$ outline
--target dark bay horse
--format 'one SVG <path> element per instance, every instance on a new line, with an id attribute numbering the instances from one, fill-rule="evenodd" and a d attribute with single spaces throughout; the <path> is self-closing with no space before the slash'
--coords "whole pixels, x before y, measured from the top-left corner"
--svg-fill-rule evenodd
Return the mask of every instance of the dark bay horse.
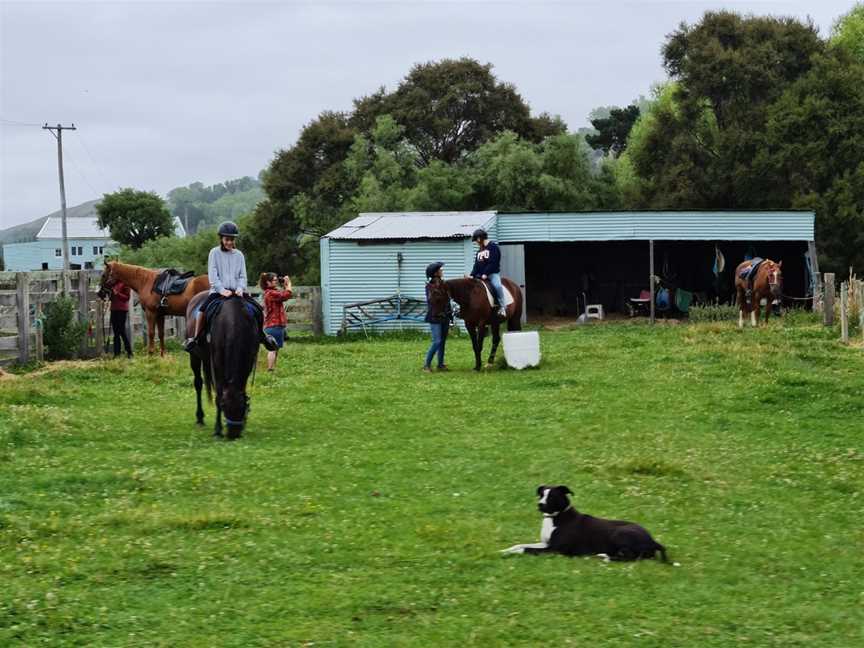
<path id="1" fill-rule="evenodd" d="M 506 320 L 508 331 L 521 331 L 521 319 L 523 306 L 521 289 L 514 282 L 506 278 L 502 278 L 503 285 L 511 294 L 514 300 L 506 309 L 507 317 L 503 318 L 498 316 L 494 307 L 490 305 L 487 291 L 482 281 L 470 278 L 462 278 L 444 281 L 432 287 L 430 301 L 443 305 L 450 299 L 458 303 L 460 307 L 460 316 L 464 321 L 470 337 L 475 356 L 475 370 L 481 370 L 481 356 L 487 325 L 492 329 L 492 346 L 487 365 L 493 365 L 500 340 L 500 324 Z"/>
<path id="2" fill-rule="evenodd" d="M 109 289 L 118 279 L 135 291 L 145 312 L 148 329 L 148 353 L 155 353 L 155 337 L 154 333 L 157 326 L 160 343 L 160 355 L 165 356 L 164 327 L 164 316 L 169 315 L 184 316 L 190 300 L 199 292 L 209 290 L 209 280 L 207 275 L 201 275 L 191 278 L 182 294 L 171 295 L 166 298 L 167 308 L 159 309 L 161 295 L 154 291 L 154 281 L 161 272 L 139 266 L 121 263 L 117 261 L 110 261 L 105 263 L 99 289 Z"/>
<path id="3" fill-rule="evenodd" d="M 761 305 L 761 299 L 766 297 L 767 301 L 764 317 L 766 324 L 771 310 L 770 301 L 782 298 L 782 261 L 776 262 L 766 258 L 757 268 L 754 277 L 745 279 L 741 278 L 741 271 L 749 265 L 752 261 L 744 261 L 735 268 L 735 285 L 737 296 L 737 303 L 739 310 L 739 328 L 743 328 L 744 322 L 744 312 L 750 312 L 752 327 L 757 327 Z M 747 299 L 750 284 L 753 288 L 749 295 L 749 304 Z"/>
<path id="4" fill-rule="evenodd" d="M 223 412 L 227 426 L 227 439 L 237 439 L 243 431 L 249 410 L 249 399 L 246 394 L 247 381 L 256 364 L 260 340 L 260 328 L 257 320 L 249 311 L 244 299 L 236 296 L 224 299 L 220 310 L 210 323 L 208 339 L 198 344 L 190 354 L 190 364 L 193 373 L 197 399 L 196 419 L 199 425 L 203 425 L 204 417 L 201 401 L 201 387 L 206 384 L 208 400 L 212 399 L 212 390 L 216 393 L 215 402 L 217 410 L 213 436 L 222 436 L 223 429 L 222 420 Z M 187 336 L 193 337 L 197 308 L 209 294 L 205 291 L 195 296 L 190 302 L 187 309 Z M 202 367 L 204 376 L 202 381 Z"/>

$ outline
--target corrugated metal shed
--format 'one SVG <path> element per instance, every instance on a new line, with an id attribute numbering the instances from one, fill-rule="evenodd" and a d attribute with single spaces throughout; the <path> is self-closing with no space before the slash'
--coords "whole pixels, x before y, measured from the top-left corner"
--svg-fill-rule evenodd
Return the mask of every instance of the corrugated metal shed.
<path id="1" fill-rule="evenodd" d="M 810 211 L 653 211 L 629 212 L 516 213 L 486 212 L 364 213 L 321 238 L 321 264 L 323 315 L 326 334 L 335 334 L 340 329 L 344 305 L 401 294 L 419 299 L 425 299 L 425 268 L 428 263 L 439 260 L 445 262 L 445 276 L 452 278 L 468 273 L 473 265 L 474 247 L 469 238 L 474 229 L 482 226 L 500 243 L 648 240 L 767 241 L 813 241 L 814 213 Z M 404 256 L 401 266 L 396 262 L 399 252 Z M 392 323 L 391 327 L 412 326 L 404 323 Z"/>
<path id="2" fill-rule="evenodd" d="M 613 212 L 533 213 L 502 213 L 497 215 L 498 242 L 561 242 L 584 241 L 641 240 L 780 241 L 814 241 L 814 211 L 659 211 Z"/>
<path id="3" fill-rule="evenodd" d="M 462 212 L 408 212 L 364 213 L 326 235 L 329 239 L 338 240 L 438 239 L 470 237 L 473 231 L 479 227 L 492 225 L 496 212 L 492 211 L 474 212 Z"/>
<path id="4" fill-rule="evenodd" d="M 496 236 L 495 212 L 416 212 L 402 213 L 363 214 L 321 238 L 321 263 L 323 315 L 325 332 L 332 335 L 338 332 L 342 323 L 343 307 L 347 304 L 388 297 L 397 294 L 425 300 L 425 268 L 430 262 L 439 261 L 445 262 L 445 276 L 452 278 L 464 275 L 473 265 L 474 247 L 469 238 L 477 227 L 485 227 L 492 237 Z M 408 328 L 425 326 L 406 322 L 394 322 L 382 328 Z M 403 259 L 401 265 L 396 261 L 400 252 Z"/>

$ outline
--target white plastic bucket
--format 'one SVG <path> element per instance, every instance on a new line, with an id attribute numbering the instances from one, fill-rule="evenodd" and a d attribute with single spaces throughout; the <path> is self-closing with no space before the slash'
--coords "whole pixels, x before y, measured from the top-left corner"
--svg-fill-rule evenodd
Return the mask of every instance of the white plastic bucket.
<path id="1" fill-rule="evenodd" d="M 512 332 L 504 333 L 502 337 L 502 341 L 505 358 L 509 367 L 519 370 L 529 367 L 538 366 L 541 357 L 539 335 L 537 331 L 529 331 L 527 332 Z"/>

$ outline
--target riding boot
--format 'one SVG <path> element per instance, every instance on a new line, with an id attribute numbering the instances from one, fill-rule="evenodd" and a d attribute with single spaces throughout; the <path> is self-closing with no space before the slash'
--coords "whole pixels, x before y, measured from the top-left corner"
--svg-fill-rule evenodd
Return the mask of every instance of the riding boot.
<path id="1" fill-rule="evenodd" d="M 269 351 L 278 351 L 278 345 L 275 339 L 272 335 L 265 333 L 262 329 L 260 341 L 263 346 Z"/>
<path id="2" fill-rule="evenodd" d="M 186 340 L 183 345 L 183 349 L 188 352 L 191 352 L 197 345 L 202 326 L 202 322 L 204 318 L 204 312 L 199 311 L 196 318 L 194 335 Z"/>

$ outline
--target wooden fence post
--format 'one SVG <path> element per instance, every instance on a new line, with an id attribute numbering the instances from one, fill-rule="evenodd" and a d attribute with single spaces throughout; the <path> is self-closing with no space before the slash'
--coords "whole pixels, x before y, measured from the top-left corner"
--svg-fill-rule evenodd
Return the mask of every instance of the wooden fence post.
<path id="1" fill-rule="evenodd" d="M 42 303 L 40 302 L 36 304 L 36 333 L 35 337 L 36 353 L 36 360 L 40 362 L 44 362 L 44 344 L 43 329 L 44 323 L 42 315 Z"/>
<path id="2" fill-rule="evenodd" d="M 824 278 L 824 291 L 825 295 L 823 304 L 824 312 L 823 321 L 825 326 L 833 326 L 834 322 L 835 283 L 834 285 L 835 276 L 834 273 L 825 273 Z"/>
<path id="3" fill-rule="evenodd" d="M 313 289 L 311 293 L 312 323 L 312 329 L 313 335 L 318 336 L 323 335 L 323 316 L 321 292 Z"/>
<path id="4" fill-rule="evenodd" d="M 843 344 L 848 344 L 849 340 L 847 307 L 848 303 L 848 286 L 846 282 L 841 283 L 840 304 L 841 334 L 841 340 Z"/>
<path id="5" fill-rule="evenodd" d="M 21 364 L 25 363 L 29 361 L 30 348 L 30 322 L 29 311 L 30 307 L 29 278 L 29 273 L 25 272 L 17 273 L 17 289 L 16 304 L 18 311 L 18 359 Z"/>
<path id="6" fill-rule="evenodd" d="M 84 325 L 89 326 L 89 277 L 85 270 L 80 270 L 76 272 L 78 276 L 79 320 Z M 79 352 L 82 357 L 86 355 L 88 350 L 88 336 L 85 331 L 85 335 L 82 340 L 80 347 Z"/>
<path id="7" fill-rule="evenodd" d="M 819 313 L 824 313 L 824 293 L 821 275 L 817 273 L 814 276 L 814 284 L 812 300 L 812 311 Z"/>
<path id="8" fill-rule="evenodd" d="M 95 309 L 95 329 L 96 353 L 97 357 L 101 357 L 104 353 L 104 344 L 105 340 L 104 335 L 104 301 L 101 299 L 97 299 Z"/>

